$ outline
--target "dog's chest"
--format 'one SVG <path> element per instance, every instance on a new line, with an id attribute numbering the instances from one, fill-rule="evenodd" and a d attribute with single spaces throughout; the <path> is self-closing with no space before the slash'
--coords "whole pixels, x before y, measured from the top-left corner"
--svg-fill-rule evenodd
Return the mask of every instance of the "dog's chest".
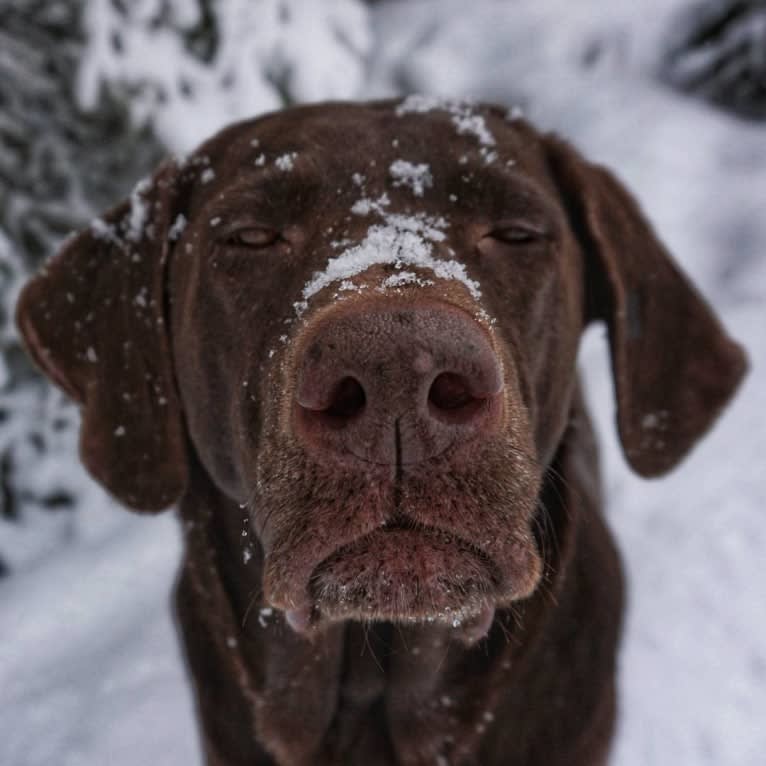
<path id="1" fill-rule="evenodd" d="M 332 712 L 325 710 L 326 729 L 314 731 L 316 748 L 305 762 L 316 766 L 363 763 L 367 766 L 454 766 L 469 766 L 475 763 L 483 738 L 495 721 L 493 684 L 486 684 L 486 672 L 501 670 L 505 657 L 490 657 L 482 651 L 470 683 L 458 682 L 465 670 L 466 654 L 463 648 L 452 644 L 445 630 L 422 626 L 416 627 L 349 623 L 343 632 L 342 658 L 339 664 L 335 707 Z M 294 750 L 296 729 L 305 724 L 283 706 L 288 702 L 284 694 L 272 696 L 266 692 L 268 710 L 261 708 L 260 713 L 271 721 L 280 721 L 279 727 L 268 726 L 270 738 L 281 740 L 275 749 L 286 754 Z M 304 676 L 301 683 L 301 697 L 312 696 L 311 679 Z M 323 716 L 313 715 L 311 721 L 319 721 Z M 315 699 L 326 698 L 323 690 Z"/>

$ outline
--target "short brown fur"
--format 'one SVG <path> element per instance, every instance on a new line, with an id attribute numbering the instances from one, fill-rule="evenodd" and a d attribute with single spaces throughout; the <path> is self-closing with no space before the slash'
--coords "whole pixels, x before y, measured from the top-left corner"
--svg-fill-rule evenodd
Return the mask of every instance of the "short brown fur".
<path id="1" fill-rule="evenodd" d="M 179 501 L 187 545 L 177 589 L 177 614 L 194 683 L 208 764 L 219 766 L 409 765 L 596 766 L 607 762 L 615 715 L 615 665 L 624 596 L 619 558 L 601 515 L 596 451 L 575 368 L 579 338 L 588 321 L 604 320 L 608 327 L 621 441 L 631 467 L 646 477 L 669 471 L 708 429 L 745 372 L 745 358 L 654 235 L 632 198 L 607 170 L 590 165 L 567 144 L 491 107 L 449 106 L 416 113 L 384 103 L 304 106 L 229 127 L 182 163 L 168 162 L 128 200 L 69 242 L 21 294 L 17 322 L 39 367 L 82 406 L 81 454 L 88 469 L 117 499 L 135 510 L 158 511 Z M 395 447 L 365 447 L 366 462 L 334 431 L 311 431 L 298 404 L 308 370 L 326 370 L 327 334 L 343 339 L 344 353 L 354 364 L 379 365 L 375 380 L 384 396 L 399 396 L 400 366 L 421 333 L 433 348 L 450 327 L 472 347 L 474 337 L 503 375 L 491 416 L 467 427 L 435 424 L 407 411 L 396 420 L 396 458 L 375 460 Z M 399 268 L 381 262 L 351 277 L 352 291 L 331 284 L 306 299 L 305 286 L 332 258 L 369 238 L 371 227 L 392 215 L 444 217 L 443 237 L 427 240 L 434 259 L 461 263 L 482 294 L 416 265 L 417 280 L 386 291 L 376 289 Z M 434 182 L 419 195 L 387 171 L 401 157 L 428 165 Z M 455 108 L 483 120 L 495 143 L 457 127 Z M 278 232 L 266 246 L 242 247 L 238 231 Z M 351 211 L 360 198 L 381 201 L 383 213 Z M 358 432 L 393 439 L 388 422 Z M 286 617 L 310 615 L 310 624 L 289 628 Z M 478 635 L 471 634 L 481 614 L 494 616 Z M 369 567 L 395 572 L 370 579 Z M 409 337 L 396 323 L 415 323 Z"/>

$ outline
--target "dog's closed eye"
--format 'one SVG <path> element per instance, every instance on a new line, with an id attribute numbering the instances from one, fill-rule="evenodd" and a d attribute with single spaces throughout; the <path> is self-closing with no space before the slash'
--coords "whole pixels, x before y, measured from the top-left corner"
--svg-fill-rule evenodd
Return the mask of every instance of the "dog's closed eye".
<path id="1" fill-rule="evenodd" d="M 252 226 L 235 230 L 227 233 L 222 243 L 229 247 L 247 248 L 256 250 L 269 248 L 283 240 L 281 233 L 277 230 L 269 227 Z"/>
<path id="2" fill-rule="evenodd" d="M 551 229 L 542 222 L 524 220 L 519 222 L 514 220 L 500 223 L 489 229 L 477 242 L 477 248 L 480 254 L 487 257 L 494 255 L 504 258 L 516 253 L 520 253 L 527 249 L 538 250 L 552 240 Z"/>
<path id="3" fill-rule="evenodd" d="M 543 225 L 529 222 L 519 223 L 503 224 L 493 229 L 488 236 L 495 240 L 512 245 L 520 245 L 533 243 L 541 240 L 545 240 L 549 238 L 549 232 Z"/>

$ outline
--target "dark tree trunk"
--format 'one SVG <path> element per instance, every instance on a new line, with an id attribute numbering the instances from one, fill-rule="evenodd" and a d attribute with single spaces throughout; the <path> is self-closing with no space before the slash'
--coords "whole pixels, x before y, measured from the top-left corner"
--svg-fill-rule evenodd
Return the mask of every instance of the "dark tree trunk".
<path id="1" fill-rule="evenodd" d="M 679 26 L 683 31 L 676 35 L 663 62 L 663 78 L 681 90 L 698 96 L 741 117 L 753 120 L 766 120 L 766 2 L 762 0 L 711 0 L 693 8 Z"/>

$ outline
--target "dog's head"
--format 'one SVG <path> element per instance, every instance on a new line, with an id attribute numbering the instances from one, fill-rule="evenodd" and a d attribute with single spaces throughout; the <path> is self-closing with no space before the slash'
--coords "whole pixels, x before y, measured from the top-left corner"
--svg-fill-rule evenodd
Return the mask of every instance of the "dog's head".
<path id="1" fill-rule="evenodd" d="M 17 318 L 31 352 L 43 370 L 82 406 L 81 456 L 93 475 L 125 505 L 151 511 L 169 506 L 184 492 L 190 448 L 222 492 L 247 507 L 263 550 L 265 597 L 299 629 L 313 618 L 472 620 L 485 628 L 496 606 L 530 595 L 543 569 L 533 528 L 541 482 L 570 417 L 579 336 L 588 320 L 603 319 L 608 324 L 621 440 L 629 463 L 642 475 L 655 476 L 673 467 L 710 425 L 745 371 L 744 357 L 672 261 L 626 191 L 607 171 L 589 164 L 567 145 L 491 108 L 411 97 L 404 102 L 300 107 L 231 126 L 183 162 L 169 162 L 114 210 L 72 240 L 23 291 Z"/>

